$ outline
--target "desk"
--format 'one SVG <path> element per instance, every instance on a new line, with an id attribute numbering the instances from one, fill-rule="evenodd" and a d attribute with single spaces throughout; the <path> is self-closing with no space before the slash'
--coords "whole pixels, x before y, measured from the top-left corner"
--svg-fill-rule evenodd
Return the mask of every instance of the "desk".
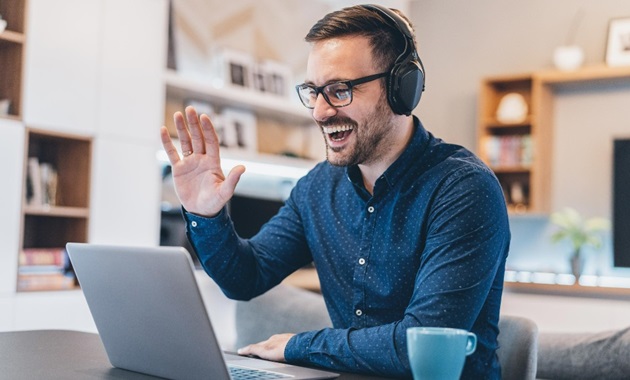
<path id="1" fill-rule="evenodd" d="M 156 379 L 155 377 L 111 367 L 98 334 L 84 332 L 61 330 L 34 330 L 35 331 L 0 332 L 0 377 L 14 380 L 29 379 L 139 379 Z M 343 374 L 337 379 L 344 380 L 385 380 L 387 379 L 351 374 Z"/>

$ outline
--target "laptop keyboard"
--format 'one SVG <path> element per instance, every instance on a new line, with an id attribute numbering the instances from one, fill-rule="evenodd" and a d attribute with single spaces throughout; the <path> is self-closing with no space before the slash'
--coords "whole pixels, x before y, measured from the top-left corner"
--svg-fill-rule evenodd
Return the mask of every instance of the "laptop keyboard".
<path id="1" fill-rule="evenodd" d="M 270 380 L 275 379 L 290 378 L 294 376 L 275 372 L 256 369 L 239 367 L 237 366 L 229 366 L 230 377 L 234 380 Z"/>

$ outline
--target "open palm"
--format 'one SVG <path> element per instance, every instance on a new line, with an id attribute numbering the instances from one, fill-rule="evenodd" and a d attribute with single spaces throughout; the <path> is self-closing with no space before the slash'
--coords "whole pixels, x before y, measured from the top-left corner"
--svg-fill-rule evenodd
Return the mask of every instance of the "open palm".
<path id="1" fill-rule="evenodd" d="M 219 147 L 219 142 L 210 118 L 206 115 L 198 116 L 196 110 L 192 107 L 186 107 L 185 116 L 180 112 L 174 113 L 174 119 L 183 157 L 180 156 L 166 128 L 161 127 L 161 140 L 172 167 L 172 171 L 175 188 L 180 201 L 185 209 L 192 213 L 204 216 L 216 216 L 233 195 L 235 187 L 246 168 L 241 165 L 234 167 L 225 178 L 220 164 Z"/>

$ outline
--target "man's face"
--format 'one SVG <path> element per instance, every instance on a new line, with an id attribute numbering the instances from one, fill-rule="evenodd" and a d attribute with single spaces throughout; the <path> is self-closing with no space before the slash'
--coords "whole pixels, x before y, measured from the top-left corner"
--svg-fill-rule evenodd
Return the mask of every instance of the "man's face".
<path id="1" fill-rule="evenodd" d="M 381 79 L 354 86 L 352 90 L 353 101 L 349 106 L 336 108 L 327 103 L 322 94 L 319 95 L 312 113 L 314 119 L 322 130 L 326 145 L 328 161 L 333 165 L 344 166 L 359 164 L 368 164 L 376 162 L 393 144 L 389 136 L 391 119 L 394 115 L 388 105 Z M 307 64 L 307 83 L 320 86 L 339 81 L 351 80 L 379 73 L 383 70 L 373 65 L 372 51 L 367 38 L 358 36 L 331 39 L 314 43 Z"/>

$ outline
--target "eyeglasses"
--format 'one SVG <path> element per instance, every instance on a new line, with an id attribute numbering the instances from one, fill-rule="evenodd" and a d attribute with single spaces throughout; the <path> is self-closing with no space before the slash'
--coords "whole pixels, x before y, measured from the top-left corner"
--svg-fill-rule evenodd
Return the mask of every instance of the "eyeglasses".
<path id="1" fill-rule="evenodd" d="M 304 83 L 296 86 L 296 89 L 300 99 L 304 106 L 310 109 L 314 108 L 319 94 L 321 93 L 328 104 L 334 107 L 342 107 L 350 105 L 353 99 L 352 92 L 353 87 L 362 84 L 387 76 L 390 72 L 385 72 L 360 78 L 353 80 L 330 83 L 326 85 L 318 87 Z"/>

